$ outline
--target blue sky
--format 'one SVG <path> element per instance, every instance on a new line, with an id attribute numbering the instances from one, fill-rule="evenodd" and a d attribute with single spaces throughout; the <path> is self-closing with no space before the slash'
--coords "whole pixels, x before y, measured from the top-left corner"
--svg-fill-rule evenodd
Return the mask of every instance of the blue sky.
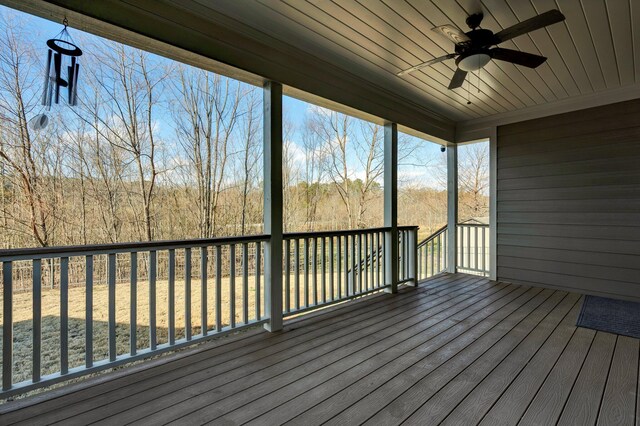
<path id="1" fill-rule="evenodd" d="M 411 140 L 420 144 L 420 152 L 412 158 L 408 158 L 405 164 L 399 165 L 399 178 L 400 184 L 411 184 L 423 186 L 442 187 L 442 178 L 438 179 L 435 174 L 442 173 L 442 164 L 445 156 L 440 151 L 440 145 L 406 135 Z M 29 27 L 38 29 L 33 34 L 35 44 L 41 43 L 43 59 L 46 52 L 46 40 L 58 34 L 62 28 L 62 24 L 50 21 L 37 17 L 24 14 L 2 6 L 0 10 L 3 14 L 8 12 L 19 14 L 29 23 Z M 297 145 L 301 139 L 300 131 L 303 127 L 306 112 L 312 105 L 300 100 L 286 96 L 283 101 L 283 107 L 287 119 L 291 121 L 294 127 L 292 142 Z M 69 32 L 77 43 L 84 37 L 96 37 L 73 28 L 73 22 L 70 22 Z M 162 126 L 161 131 L 166 138 L 172 138 L 174 133 L 172 126 Z M 85 71 L 81 78 L 89 78 L 90 72 Z M 172 120 L 161 120 L 166 123 Z M 356 176 L 359 171 L 355 170 Z"/>

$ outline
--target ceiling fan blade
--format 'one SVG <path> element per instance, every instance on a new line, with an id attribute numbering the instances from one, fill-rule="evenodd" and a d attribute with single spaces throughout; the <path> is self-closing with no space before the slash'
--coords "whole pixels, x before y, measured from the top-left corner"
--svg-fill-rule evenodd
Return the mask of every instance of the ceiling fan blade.
<path id="1" fill-rule="evenodd" d="M 521 22 L 505 29 L 495 34 L 496 44 L 500 43 L 518 36 L 555 23 L 563 21 L 565 17 L 559 10 L 553 9 Z"/>
<path id="2" fill-rule="evenodd" d="M 448 87 L 448 89 L 454 89 L 460 87 L 461 87 L 465 80 L 467 73 L 467 72 L 462 70 L 459 68 L 457 68 Z"/>
<path id="3" fill-rule="evenodd" d="M 432 28 L 433 31 L 439 32 L 451 40 L 456 44 L 461 44 L 466 43 L 472 40 L 461 30 L 451 25 L 446 24 L 448 25 L 444 25 Z"/>
<path id="4" fill-rule="evenodd" d="M 510 49 L 498 48 L 494 48 L 490 50 L 491 58 L 513 63 L 531 68 L 536 68 L 548 59 L 545 57 L 533 54 Z"/>
<path id="5" fill-rule="evenodd" d="M 431 60 L 417 65 L 399 72 L 395 75 L 401 76 L 423 68 L 443 61 L 449 59 L 453 58 L 458 55 L 455 53 L 451 53 Z"/>

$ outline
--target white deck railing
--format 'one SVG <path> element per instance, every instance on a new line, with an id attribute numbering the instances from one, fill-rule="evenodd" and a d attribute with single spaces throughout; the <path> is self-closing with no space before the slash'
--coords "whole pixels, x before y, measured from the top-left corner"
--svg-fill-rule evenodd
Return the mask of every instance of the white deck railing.
<path id="1" fill-rule="evenodd" d="M 459 272 L 485 276 L 489 275 L 490 262 L 489 247 L 489 225 L 471 224 L 458 224 L 458 229 L 457 236 L 458 240 L 457 247 L 457 271 Z"/>
<path id="2" fill-rule="evenodd" d="M 447 252 L 446 248 L 447 238 L 447 225 L 436 231 L 431 235 L 419 243 L 417 248 L 418 252 L 417 258 L 418 262 L 418 275 L 419 279 L 426 279 L 447 270 Z"/>
<path id="3" fill-rule="evenodd" d="M 4 250 L 0 251 L 2 294 L 2 397 L 36 388 L 191 344 L 195 341 L 266 322 L 263 251 L 269 235 L 205 239 Z M 287 316 L 365 295 L 389 287 L 385 280 L 385 242 L 390 228 L 284 234 L 283 314 Z M 398 283 L 415 281 L 417 227 L 399 227 Z"/>
<path id="4" fill-rule="evenodd" d="M 456 270 L 459 272 L 487 276 L 489 275 L 489 225 L 463 224 L 457 224 L 457 249 Z M 420 280 L 429 278 L 447 270 L 449 262 L 447 249 L 448 227 L 444 226 L 419 243 L 417 248 L 418 276 Z"/>
<path id="5" fill-rule="evenodd" d="M 362 296 L 389 287 L 385 282 L 385 271 L 384 250 L 387 228 L 371 228 L 355 230 L 293 233 L 284 234 L 284 249 L 283 314 L 290 315 Z M 411 272 L 411 265 L 415 255 L 415 237 L 418 227 L 406 226 L 398 228 L 399 248 L 398 271 L 400 284 L 414 280 L 415 273 Z"/>

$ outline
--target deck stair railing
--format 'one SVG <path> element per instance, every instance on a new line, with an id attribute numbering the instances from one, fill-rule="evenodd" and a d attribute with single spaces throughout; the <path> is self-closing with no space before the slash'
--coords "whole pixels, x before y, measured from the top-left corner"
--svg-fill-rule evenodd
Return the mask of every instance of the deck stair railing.
<path id="1" fill-rule="evenodd" d="M 447 243 L 447 225 L 436 231 L 419 243 L 417 247 L 418 253 L 417 257 L 418 263 L 418 273 L 419 279 L 427 279 L 444 271 L 448 268 Z"/>
<path id="2" fill-rule="evenodd" d="M 489 276 L 489 225 L 479 224 L 457 224 L 457 251 L 456 268 L 458 272 L 485 276 Z M 420 280 L 428 278 L 448 270 L 449 261 L 447 247 L 448 235 L 448 227 L 444 226 L 420 242 L 417 247 L 418 276 Z"/>
<path id="3" fill-rule="evenodd" d="M 264 251 L 269 235 L 204 239 L 0 250 L 0 274 L 2 314 L 0 318 L 1 398 L 188 345 L 196 341 L 266 322 L 264 275 Z M 390 287 L 385 278 L 386 251 L 384 247 L 390 227 L 354 230 L 285 234 L 283 240 L 283 315 L 287 316 L 369 294 Z M 417 227 L 398 227 L 399 282 L 416 281 L 415 262 Z"/>

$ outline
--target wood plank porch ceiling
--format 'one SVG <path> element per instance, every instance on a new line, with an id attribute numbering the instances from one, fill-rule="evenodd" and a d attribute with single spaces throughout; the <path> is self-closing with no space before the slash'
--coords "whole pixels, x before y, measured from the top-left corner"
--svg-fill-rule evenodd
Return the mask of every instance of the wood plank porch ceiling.
<path id="1" fill-rule="evenodd" d="M 440 276 L 423 283 L 419 289 L 407 289 L 397 295 L 381 294 L 288 322 L 283 333 L 271 334 L 258 330 L 198 346 L 194 349 L 84 382 L 72 387 L 0 407 L 3 424 L 86 424 L 94 422 L 109 424 L 197 424 L 212 422 L 219 424 L 401 424 L 556 424 L 633 424 L 638 417 L 637 399 L 639 340 L 575 327 L 575 320 L 581 305 L 581 295 L 494 282 L 462 274 Z"/>
<path id="2" fill-rule="evenodd" d="M 495 32 L 548 10 L 558 8 L 567 16 L 566 21 L 503 43 L 502 47 L 548 56 L 548 62 L 534 70 L 499 61 L 491 61 L 481 72 L 470 77 L 469 96 L 472 102 L 468 105 L 466 86 L 452 91 L 446 89 L 456 66 L 451 60 L 425 68 L 400 80 L 405 90 L 422 99 L 433 109 L 456 121 L 462 121 L 525 108 L 572 97 L 640 83 L 640 7 L 631 0 L 608 1 L 552 0 L 470 0 L 450 1 L 428 0 L 252 0 L 248 2 L 195 0 L 203 9 L 222 13 L 280 40 L 285 40 L 297 48 L 325 58 L 343 68 L 357 67 L 366 78 L 391 81 L 398 80 L 394 73 L 406 68 L 453 51 L 452 42 L 430 29 L 438 25 L 453 24 L 466 31 L 465 17 L 481 10 L 485 16 L 481 26 Z"/>

